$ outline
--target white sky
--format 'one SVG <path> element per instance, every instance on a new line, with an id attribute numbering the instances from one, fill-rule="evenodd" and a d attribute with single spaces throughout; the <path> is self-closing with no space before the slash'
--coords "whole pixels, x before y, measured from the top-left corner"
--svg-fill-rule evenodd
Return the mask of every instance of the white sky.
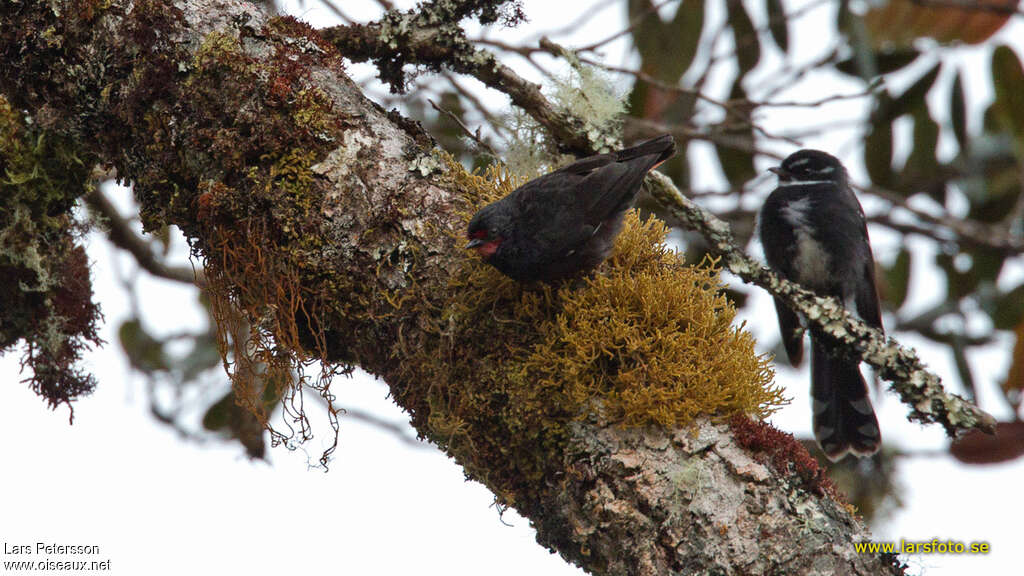
<path id="1" fill-rule="evenodd" d="M 88 238 L 95 290 L 107 319 L 102 335 L 109 345 L 88 355 L 86 364 L 101 382 L 95 394 L 76 403 L 74 426 L 68 426 L 66 407 L 51 413 L 20 381 L 17 353 L 0 357 L 0 434 L 7 438 L 2 475 L 5 501 L 0 510 L 0 540 L 8 546 L 41 542 L 100 545 L 101 554 L 88 560 L 112 560 L 112 575 L 250 573 L 380 574 L 441 573 L 452 575 L 581 574 L 536 544 L 527 521 L 508 511 L 501 523 L 488 490 L 463 480 L 462 471 L 435 448 L 413 449 L 381 430 L 343 417 L 341 443 L 329 473 L 306 467 L 320 452 L 323 433 L 307 446 L 308 453 L 271 449 L 269 464 L 247 460 L 236 445 L 186 443 L 149 417 L 141 380 L 130 373 L 117 345 L 116 328 L 129 312 L 111 258 L 113 251 L 99 235 Z M 1019 523 L 1024 511 L 1018 496 L 1024 461 L 999 466 L 967 467 L 940 456 L 902 461 L 900 465 L 907 506 L 875 534 L 876 539 L 990 541 L 993 551 L 988 557 L 917 556 L 904 559 L 928 575 L 960 575 L 968 570 L 996 574 L 1020 572 Z M 193 291 L 142 276 L 142 306 L 150 328 L 166 333 L 202 328 Z M 904 408 L 892 394 L 876 400 L 886 442 L 906 448 L 942 448 L 947 444 L 940 429 L 907 423 Z M 401 424 L 405 415 L 387 399 L 386 387 L 361 373 L 334 386 L 342 406 L 366 409 Z M 806 373 L 778 365 L 779 378 L 795 401 L 773 419 L 780 428 L 807 436 L 810 422 Z M 502 34 L 513 40 L 535 31 L 555 29 L 575 18 L 579 3 L 524 1 L 531 24 Z M 983 394 L 1006 372 L 1006 345 L 978 351 L 970 356 Z M 753 290 L 753 304 L 743 314 L 754 333 L 768 343 L 777 340 L 770 298 Z M 580 35 L 559 40 L 571 46 L 605 37 L 624 26 L 620 5 L 605 11 Z M 804 144 L 836 151 L 861 181 L 865 180 L 849 133 L 809 140 Z M 816 98 L 826 91 L 857 91 L 856 85 L 828 75 L 794 87 L 785 98 Z M 903 336 L 941 376 L 956 374 L 947 355 L 921 341 Z M 923 307 L 941 293 L 941 286 L 917 273 L 909 295 L 913 307 Z M 806 111 L 776 109 L 762 119 L 771 129 L 806 119 Z M 808 61 L 829 46 L 815 37 L 793 47 L 796 61 Z M 984 50 L 964 51 L 964 68 L 973 76 L 987 69 Z M 895 255 L 894 239 L 872 229 L 877 256 L 884 261 Z M 824 116 L 839 117 L 863 111 L 863 103 L 850 102 L 817 111 Z M 326 10 L 306 4 L 292 11 L 319 25 L 329 19 Z M 343 2 L 350 16 L 373 15 L 375 2 Z M 620 42 L 607 50 L 612 64 L 631 63 Z M 806 15 L 810 26 L 827 24 L 827 9 Z M 695 186 L 722 186 L 719 175 L 700 176 Z M 983 396 L 982 405 L 1005 417 L 995 399 Z M 753 183 L 758 193 L 767 194 L 773 184 L 766 178 Z M 1021 47 L 1020 25 L 1003 35 Z M 969 94 L 984 98 L 980 81 L 968 86 Z M 534 72 L 514 58 L 511 63 L 529 77 Z M 131 260 L 119 256 L 120 270 L 131 269 Z M 126 211 L 126 192 L 116 193 Z M 0 562 L 20 559 L 5 553 Z"/>

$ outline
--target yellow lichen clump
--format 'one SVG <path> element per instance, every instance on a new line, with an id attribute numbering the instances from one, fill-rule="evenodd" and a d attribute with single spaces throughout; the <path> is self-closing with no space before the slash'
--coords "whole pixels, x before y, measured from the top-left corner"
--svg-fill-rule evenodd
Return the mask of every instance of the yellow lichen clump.
<path id="1" fill-rule="evenodd" d="M 688 424 L 696 415 L 744 412 L 764 417 L 781 401 L 781 393 L 772 383 L 773 374 L 766 359 L 755 352 L 753 336 L 731 323 L 736 313 L 720 289 L 717 271 L 709 264 L 699 267 L 682 266 L 676 253 L 665 246 L 666 227 L 654 218 L 643 224 L 632 211 L 616 244 L 615 255 L 602 273 L 584 281 L 580 287 L 562 287 L 558 292 L 561 309 L 556 316 L 540 324 L 541 337 L 524 364 L 524 375 L 538 385 L 521 390 L 524 402 L 540 401 L 549 394 L 574 407 L 584 408 L 599 397 L 603 417 L 627 425 L 657 424 L 669 428 Z"/>
<path id="2" fill-rule="evenodd" d="M 755 353 L 753 337 L 740 326 L 732 326 L 735 310 L 726 298 L 713 262 L 691 268 L 665 243 L 667 228 L 654 218 L 644 222 L 630 212 L 611 258 L 590 276 L 558 285 L 526 285 L 510 280 L 469 253 L 451 276 L 449 298 L 440 310 L 436 342 L 407 358 L 411 375 L 426 385 L 405 389 L 416 421 L 426 416 L 426 433 L 459 459 L 469 473 L 486 482 L 508 504 L 522 498 L 517 490 L 558 460 L 570 423 L 590 419 L 622 426 L 655 425 L 673 429 L 687 425 L 697 415 L 727 416 L 739 412 L 763 418 L 786 402 L 775 384 L 768 357 Z M 465 215 L 512 190 L 520 182 L 505 171 L 492 169 L 482 177 L 465 173 L 460 166 L 449 163 L 449 177 L 465 192 L 469 205 Z M 416 388 L 429 391 L 418 403 Z"/>

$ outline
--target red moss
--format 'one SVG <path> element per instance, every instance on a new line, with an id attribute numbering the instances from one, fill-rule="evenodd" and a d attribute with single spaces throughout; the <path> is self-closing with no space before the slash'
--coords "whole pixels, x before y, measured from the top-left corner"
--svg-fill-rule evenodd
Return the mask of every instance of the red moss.
<path id="1" fill-rule="evenodd" d="M 295 38 L 304 37 L 311 41 L 318 49 L 327 55 L 337 57 L 339 65 L 344 66 L 337 49 L 334 45 L 326 41 L 318 30 L 307 23 L 301 21 L 290 15 L 269 18 L 263 33 Z"/>
<path id="2" fill-rule="evenodd" d="M 87 257 L 83 246 L 74 246 L 65 261 L 59 286 L 54 292 L 52 302 L 53 312 L 64 320 L 64 333 L 77 335 L 94 342 L 100 342 L 96 330 L 96 325 L 101 316 L 97 306 L 92 300 L 90 273 Z"/>
<path id="3" fill-rule="evenodd" d="M 791 474 L 797 478 L 800 485 L 809 491 L 821 496 L 826 495 L 844 505 L 848 504 L 845 497 L 840 493 L 834 483 L 801 443 L 790 434 L 781 431 L 766 422 L 752 419 L 742 414 L 736 414 L 728 422 L 736 441 L 750 452 L 761 462 L 769 465 L 778 472 L 784 474 Z"/>

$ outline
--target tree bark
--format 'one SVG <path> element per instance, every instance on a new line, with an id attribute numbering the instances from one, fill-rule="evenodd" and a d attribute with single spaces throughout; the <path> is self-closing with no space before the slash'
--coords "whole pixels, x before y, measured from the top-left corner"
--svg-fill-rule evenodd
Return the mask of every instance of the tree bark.
<path id="1" fill-rule="evenodd" d="M 420 433 L 442 443 L 468 471 L 532 520 L 540 542 L 595 574 L 713 573 L 718 574 L 866 574 L 901 573 L 888 557 L 856 554 L 852 543 L 868 538 L 863 526 L 814 479 L 801 478 L 792 465 L 762 458 L 769 446 L 750 441 L 741 448 L 728 425 L 701 420 L 692 430 L 628 429 L 595 419 L 573 424 L 560 457 L 545 464 L 543 475 L 496 487 L 472 442 L 446 443 L 431 420 L 431 393 L 407 366 L 409 354 L 432 346 L 447 319 L 439 316 L 452 272 L 464 258 L 458 245 L 470 200 L 451 169 L 431 150 L 432 140 L 411 122 L 370 102 L 345 74 L 342 56 L 310 28 L 290 18 L 270 18 L 248 2 L 232 0 L 115 1 L 18 0 L 0 4 L 0 83 L 7 97 L 47 129 L 75 141 L 133 183 L 147 229 L 169 224 L 180 226 L 208 267 L 210 286 L 273 336 L 264 348 L 268 359 L 287 354 L 361 367 L 387 381 Z M 319 380 L 321 393 L 330 396 L 329 379 Z"/>

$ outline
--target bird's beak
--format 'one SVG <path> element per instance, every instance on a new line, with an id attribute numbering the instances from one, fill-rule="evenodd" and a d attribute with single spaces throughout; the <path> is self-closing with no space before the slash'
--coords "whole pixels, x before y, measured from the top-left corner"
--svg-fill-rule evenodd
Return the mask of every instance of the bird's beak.
<path id="1" fill-rule="evenodd" d="M 463 248 L 467 250 L 470 249 L 475 249 L 485 244 L 485 242 L 481 239 L 471 239 Z"/>
<path id="2" fill-rule="evenodd" d="M 785 170 L 780 166 L 776 167 L 772 167 L 768 168 L 769 171 L 775 174 L 781 178 L 779 179 L 785 179 L 790 177 L 790 173 Z"/>

